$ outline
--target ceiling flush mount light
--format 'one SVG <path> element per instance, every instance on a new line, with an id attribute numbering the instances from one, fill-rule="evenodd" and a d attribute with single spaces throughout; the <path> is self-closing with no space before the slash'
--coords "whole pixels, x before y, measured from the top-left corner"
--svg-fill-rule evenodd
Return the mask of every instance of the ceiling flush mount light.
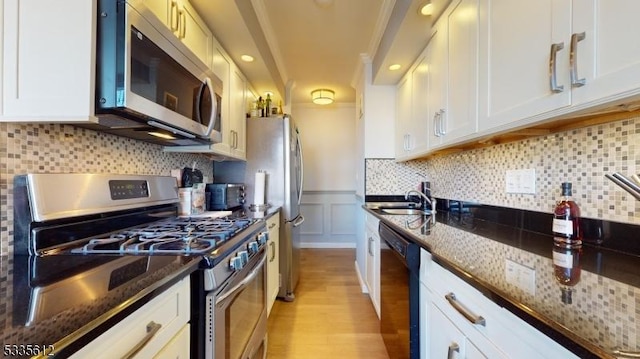
<path id="1" fill-rule="evenodd" d="M 245 62 L 252 62 L 254 61 L 254 57 L 249 55 L 241 55 L 241 60 Z"/>
<path id="2" fill-rule="evenodd" d="M 431 16 L 433 13 L 433 6 L 430 1 L 427 1 L 425 2 L 419 6 L 418 10 L 419 14 L 426 16 Z"/>
<path id="3" fill-rule="evenodd" d="M 333 103 L 335 94 L 334 91 L 327 89 L 318 89 L 311 92 L 312 99 L 313 103 L 321 105 L 325 105 Z"/>
<path id="4" fill-rule="evenodd" d="M 400 64 L 393 64 L 388 67 L 389 70 L 394 71 L 398 70 L 402 67 L 401 66 Z"/>

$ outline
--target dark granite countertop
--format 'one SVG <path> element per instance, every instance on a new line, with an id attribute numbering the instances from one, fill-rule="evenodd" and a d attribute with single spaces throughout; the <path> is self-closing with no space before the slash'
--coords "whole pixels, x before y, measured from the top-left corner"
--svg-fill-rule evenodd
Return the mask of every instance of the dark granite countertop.
<path id="1" fill-rule="evenodd" d="M 561 284 L 554 273 L 553 256 L 553 240 L 551 236 L 493 222 L 476 217 L 471 213 L 438 212 L 435 218 L 418 215 L 390 215 L 364 205 L 365 209 L 430 252 L 434 260 L 470 284 L 499 305 L 510 311 L 581 357 L 615 358 L 614 350 L 622 350 L 636 352 L 640 351 L 640 323 L 637 314 L 640 309 L 640 256 L 584 244 L 579 256 L 580 270 L 576 285 Z M 507 261 L 529 268 L 535 272 L 535 285 L 528 288 L 521 288 L 507 281 Z M 569 304 L 565 293 L 563 300 L 563 290 L 569 293 L 571 299 Z"/>
<path id="2" fill-rule="evenodd" d="M 189 275 L 198 268 L 200 257 L 170 256 L 59 255 L 40 257 L 12 255 L 0 257 L 0 319 L 3 349 L 10 349 L 4 356 L 17 357 L 26 357 L 30 355 L 8 355 L 11 351 L 24 353 L 26 344 L 47 349 L 53 348 L 56 356 L 65 357 L 93 339 L 110 327 L 114 322 L 129 314 L 181 279 Z M 110 273 L 114 268 L 123 268 L 111 275 L 111 279 L 98 290 L 82 287 L 84 281 L 78 277 L 90 277 L 91 273 L 103 271 Z M 278 212 L 281 207 L 269 207 L 263 212 L 242 211 L 233 214 L 261 220 L 266 220 Z"/>
<path id="3" fill-rule="evenodd" d="M 198 257 L 168 256 L 104 256 L 60 255 L 46 257 L 12 256 L 0 256 L 0 268 L 3 274 L 0 280 L 0 322 L 2 326 L 3 355 L 9 357 L 29 357 L 24 346 L 30 345 L 49 350 L 53 347 L 53 356 L 67 356 L 102 333 L 117 320 L 129 314 L 198 268 Z M 109 281 L 96 281 L 97 285 L 89 285 L 91 273 L 112 273 Z M 121 269 L 112 272 L 113 268 Z"/>

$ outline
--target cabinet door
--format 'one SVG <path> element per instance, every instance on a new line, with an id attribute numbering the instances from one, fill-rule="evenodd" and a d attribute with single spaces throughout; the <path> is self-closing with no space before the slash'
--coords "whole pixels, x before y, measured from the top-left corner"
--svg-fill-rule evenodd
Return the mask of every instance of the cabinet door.
<path id="1" fill-rule="evenodd" d="M 447 23 L 441 19 L 436 25 L 434 33 L 427 47 L 427 56 L 426 60 L 429 66 L 429 80 L 428 91 L 429 95 L 427 108 L 429 109 L 428 124 L 429 147 L 434 148 L 439 147 L 442 142 L 442 120 L 447 114 L 447 98 L 448 94 L 447 85 Z"/>
<path id="2" fill-rule="evenodd" d="M 478 66 L 478 0 L 463 0 L 455 4 L 447 15 L 447 93 L 448 91 L 446 112 L 443 114 L 444 128 L 443 144 L 454 142 L 462 137 L 476 132 L 478 116 L 477 110 Z"/>
<path id="3" fill-rule="evenodd" d="M 411 119 L 412 99 L 411 95 L 412 89 L 410 76 L 405 76 L 397 86 L 396 101 L 395 135 L 395 153 L 396 159 L 400 159 L 404 158 L 412 147 L 410 141 L 409 124 Z"/>
<path id="4" fill-rule="evenodd" d="M 423 56 L 419 58 L 417 63 L 411 73 L 411 99 L 412 97 L 411 105 L 412 111 L 410 119 L 410 126 L 409 126 L 412 145 L 410 154 L 422 153 L 428 150 L 429 130 L 428 131 L 429 113 L 428 101 L 429 93 L 429 65 L 426 57 L 423 52 Z"/>
<path id="5" fill-rule="evenodd" d="M 2 82 L 0 93 L 0 120 L 7 121 L 87 122 L 94 115 L 95 71 L 95 50 L 97 2 L 84 0 L 55 1 L 19 0 L 6 0 L 1 3 L 0 17 L 3 29 L 0 33 L 1 38 L 0 75 Z"/>
<path id="6" fill-rule="evenodd" d="M 189 49 L 205 64 L 209 64 L 211 59 L 212 35 L 208 28 L 188 1 L 182 0 L 177 10 L 180 19 L 178 29 L 174 31 L 174 32 Z"/>
<path id="7" fill-rule="evenodd" d="M 637 15 L 640 11 L 640 2 L 624 0 L 593 0 L 589 1 L 573 1 L 573 23 L 572 36 L 584 33 L 584 39 L 576 42 L 576 59 L 577 69 L 575 78 L 579 80 L 584 79 L 584 86 L 578 87 L 573 86 L 572 105 L 578 105 L 596 100 L 608 100 L 617 95 L 627 96 L 639 93 L 638 78 L 640 78 L 640 44 L 637 39 L 637 35 L 640 31 L 640 24 L 637 20 Z M 571 37 L 566 39 L 571 42 Z"/>
<path id="8" fill-rule="evenodd" d="M 269 236 L 268 248 L 267 249 L 268 254 L 267 273 L 267 286 L 268 298 L 267 313 L 269 314 L 277 296 L 280 285 L 279 260 L 279 233 L 280 215 L 278 213 L 267 220 L 267 224 Z"/>
<path id="9" fill-rule="evenodd" d="M 222 109 L 221 110 L 222 121 L 221 125 L 222 131 L 222 141 L 213 145 L 213 150 L 221 154 L 231 155 L 231 146 L 233 135 L 230 131 L 230 123 L 231 119 L 230 114 L 230 96 L 228 94 L 230 93 L 231 65 L 231 61 L 227 58 L 226 53 L 222 50 L 220 46 L 216 46 L 214 52 L 212 61 L 213 71 L 214 73 L 223 83 Z"/>
<path id="10" fill-rule="evenodd" d="M 379 222 L 376 218 L 368 214 L 367 214 L 366 219 L 367 223 L 366 230 L 367 247 L 366 268 L 366 280 L 369 291 L 369 295 L 377 315 L 380 319 L 380 238 L 377 231 L 377 225 Z"/>
<path id="11" fill-rule="evenodd" d="M 246 86 L 246 82 L 243 76 L 235 69 L 232 73 L 230 91 L 230 98 L 231 108 L 230 115 L 231 117 L 229 123 L 232 134 L 231 150 L 234 157 L 242 159 L 246 159 L 246 103 L 246 95 L 247 91 Z"/>
<path id="12" fill-rule="evenodd" d="M 568 73 L 569 66 L 568 58 L 570 31 L 570 10 L 571 4 L 569 0 L 514 1 L 508 0 L 481 0 L 480 33 L 480 90 L 479 123 L 480 131 L 496 128 L 497 129 L 521 119 L 527 119 L 539 114 L 570 105 L 571 97 Z M 555 69 L 557 77 L 558 92 L 552 92 L 550 84 L 550 68 Z M 555 66 L 550 66 L 552 44 L 561 44 L 562 48 L 555 51 L 556 61 Z"/>

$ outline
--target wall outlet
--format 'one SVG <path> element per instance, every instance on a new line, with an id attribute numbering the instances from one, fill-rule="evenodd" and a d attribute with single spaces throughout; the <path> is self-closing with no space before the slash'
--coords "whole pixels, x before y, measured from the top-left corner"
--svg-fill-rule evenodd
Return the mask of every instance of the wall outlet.
<path id="1" fill-rule="evenodd" d="M 508 193 L 536 194 L 536 182 L 535 169 L 521 169 L 519 170 L 507 170 L 505 176 L 505 191 Z"/>
<path id="2" fill-rule="evenodd" d="M 505 275 L 507 283 L 511 284 L 531 295 L 535 295 L 535 269 L 531 268 L 508 259 L 506 259 L 505 271 Z"/>

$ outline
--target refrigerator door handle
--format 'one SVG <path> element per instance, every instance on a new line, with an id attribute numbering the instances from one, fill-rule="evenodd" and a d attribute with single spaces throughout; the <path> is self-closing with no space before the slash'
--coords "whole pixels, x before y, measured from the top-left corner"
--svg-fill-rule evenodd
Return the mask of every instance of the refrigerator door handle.
<path id="1" fill-rule="evenodd" d="M 297 227 L 301 225 L 303 223 L 305 219 L 303 215 L 302 214 L 298 214 L 296 217 L 291 220 L 287 220 L 286 223 L 292 223 L 293 228 L 294 227 Z"/>
<path id="2" fill-rule="evenodd" d="M 298 132 L 296 138 L 297 141 L 297 145 L 299 153 L 299 158 L 300 170 L 299 168 L 300 181 L 298 191 L 298 205 L 300 205 L 302 196 L 304 179 L 304 167 L 303 160 L 302 145 L 299 133 Z"/>

